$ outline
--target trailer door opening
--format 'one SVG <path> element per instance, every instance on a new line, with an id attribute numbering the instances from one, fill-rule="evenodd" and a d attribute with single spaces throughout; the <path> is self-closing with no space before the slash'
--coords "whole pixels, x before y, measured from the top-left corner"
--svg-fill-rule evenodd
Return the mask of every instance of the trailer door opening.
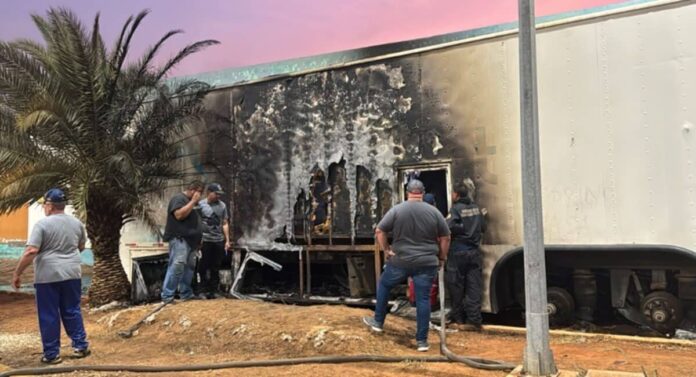
<path id="1" fill-rule="evenodd" d="M 407 197 L 406 188 L 407 183 L 412 179 L 417 179 L 423 182 L 427 193 L 433 194 L 435 198 L 435 205 L 446 218 L 450 204 L 450 194 L 451 192 L 449 184 L 449 164 L 422 164 L 401 168 L 400 173 L 402 197 L 405 201 Z"/>

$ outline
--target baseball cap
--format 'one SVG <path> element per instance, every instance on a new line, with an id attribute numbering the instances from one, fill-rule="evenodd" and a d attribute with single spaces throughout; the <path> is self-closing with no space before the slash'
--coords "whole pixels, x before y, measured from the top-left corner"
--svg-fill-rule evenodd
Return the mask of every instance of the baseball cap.
<path id="1" fill-rule="evenodd" d="M 58 188 L 53 188 L 49 190 L 44 194 L 44 196 L 38 201 L 42 204 L 47 202 L 54 203 L 62 203 L 67 201 L 67 197 L 64 192 L 64 191 Z"/>
<path id="2" fill-rule="evenodd" d="M 423 197 L 423 201 L 429 204 L 434 205 L 435 205 L 436 201 L 435 200 L 435 196 L 431 193 L 426 193 Z"/>
<path id="3" fill-rule="evenodd" d="M 416 179 L 413 179 L 408 182 L 406 189 L 408 193 L 424 193 L 425 189 L 424 185 L 421 181 Z"/>
<path id="4" fill-rule="evenodd" d="M 224 192 L 220 184 L 216 183 L 211 183 L 207 188 L 208 192 L 213 192 L 219 194 L 224 194 Z"/>

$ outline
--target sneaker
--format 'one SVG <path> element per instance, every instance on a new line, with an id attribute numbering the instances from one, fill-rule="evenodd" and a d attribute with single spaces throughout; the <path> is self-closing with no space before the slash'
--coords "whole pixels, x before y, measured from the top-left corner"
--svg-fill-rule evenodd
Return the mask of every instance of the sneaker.
<path id="1" fill-rule="evenodd" d="M 91 354 L 91 350 L 88 348 L 86 348 L 81 350 L 75 349 L 74 348 L 73 353 L 72 357 L 75 358 L 83 358 L 88 356 Z"/>
<path id="2" fill-rule="evenodd" d="M 218 299 L 222 297 L 220 294 L 216 293 L 208 293 L 206 296 L 207 299 Z"/>
<path id="3" fill-rule="evenodd" d="M 62 362 L 62 360 L 60 356 L 59 355 L 54 358 L 50 359 L 46 358 L 45 356 L 41 358 L 41 363 L 55 365 L 53 364 L 58 364 Z"/>
<path id="4" fill-rule="evenodd" d="M 196 298 L 201 300 L 205 300 L 209 298 L 205 293 L 201 293 L 197 295 Z"/>
<path id="5" fill-rule="evenodd" d="M 175 303 L 175 301 L 173 297 L 171 298 L 162 299 L 162 304 L 171 304 Z"/>
<path id="6" fill-rule="evenodd" d="M 376 322 L 373 317 L 370 317 L 366 316 L 362 318 L 363 323 L 371 329 L 372 331 L 380 333 L 383 332 L 383 326 Z"/>
<path id="7" fill-rule="evenodd" d="M 416 347 L 418 352 L 427 352 L 430 348 L 430 346 L 427 341 L 417 341 L 417 343 Z"/>

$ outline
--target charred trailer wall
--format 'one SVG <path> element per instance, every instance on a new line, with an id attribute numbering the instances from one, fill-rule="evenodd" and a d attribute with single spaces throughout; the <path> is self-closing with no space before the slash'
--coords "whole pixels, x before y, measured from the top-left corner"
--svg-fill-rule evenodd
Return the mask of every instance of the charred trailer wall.
<path id="1" fill-rule="evenodd" d="M 384 213 L 399 200 L 399 165 L 448 160 L 453 168 L 450 182 L 461 182 L 468 177 L 474 183 L 477 179 L 467 143 L 455 129 L 465 121 L 451 119 L 438 94 L 423 82 L 423 60 L 428 56 L 414 55 L 377 64 L 330 70 L 291 78 L 239 86 L 214 93 L 229 98 L 231 143 L 216 138 L 211 144 L 218 143 L 226 158 L 218 157 L 225 165 L 217 164 L 215 169 L 228 172 L 223 177 L 234 176 L 232 202 L 234 207 L 233 221 L 239 244 L 258 249 L 278 248 L 276 241 L 305 244 L 309 235 L 317 242 L 329 235 L 346 243 L 371 243 L 374 228 Z"/>

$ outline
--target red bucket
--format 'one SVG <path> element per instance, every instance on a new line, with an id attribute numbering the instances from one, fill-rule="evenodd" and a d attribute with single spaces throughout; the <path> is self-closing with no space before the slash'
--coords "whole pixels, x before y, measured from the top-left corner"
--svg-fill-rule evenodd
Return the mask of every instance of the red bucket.
<path id="1" fill-rule="evenodd" d="M 438 298 L 438 291 L 439 287 L 437 277 L 433 281 L 430 292 L 430 302 L 431 308 L 435 308 L 439 305 Z M 408 299 L 411 305 L 411 306 L 415 306 L 415 291 L 413 281 L 409 276 L 408 281 Z"/>

